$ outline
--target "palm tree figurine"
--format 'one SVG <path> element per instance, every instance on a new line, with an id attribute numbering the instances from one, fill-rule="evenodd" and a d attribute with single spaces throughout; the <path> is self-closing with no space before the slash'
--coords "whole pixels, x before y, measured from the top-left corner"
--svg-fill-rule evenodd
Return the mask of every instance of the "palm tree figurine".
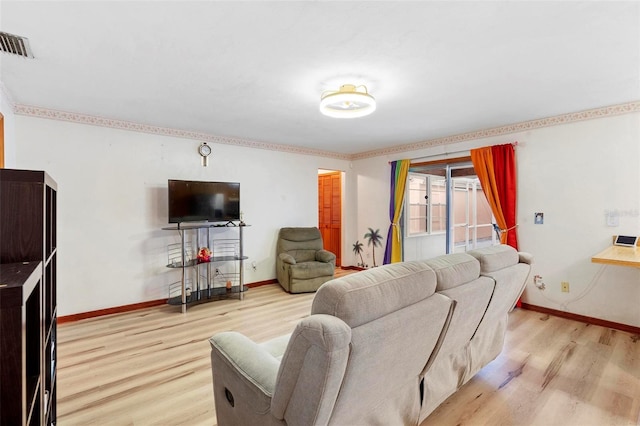
<path id="1" fill-rule="evenodd" d="M 361 263 L 357 266 L 365 267 L 365 264 L 362 255 L 363 247 L 363 243 L 359 242 L 359 240 L 357 240 L 353 245 L 353 250 L 354 254 L 359 255 L 361 260 Z"/>
<path id="2" fill-rule="evenodd" d="M 364 235 L 368 242 L 367 246 L 372 246 L 373 262 L 373 267 L 376 267 L 375 254 L 375 246 L 381 246 L 382 237 L 379 233 L 379 229 L 374 231 L 372 228 L 368 228 L 368 232 Z"/>

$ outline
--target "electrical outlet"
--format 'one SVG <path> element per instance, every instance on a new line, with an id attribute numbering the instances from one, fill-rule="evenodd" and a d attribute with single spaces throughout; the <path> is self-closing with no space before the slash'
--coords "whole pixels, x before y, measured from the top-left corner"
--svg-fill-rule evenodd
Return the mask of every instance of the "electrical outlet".
<path id="1" fill-rule="evenodd" d="M 561 291 L 564 292 L 569 293 L 570 291 L 569 282 L 565 281 L 561 282 Z"/>

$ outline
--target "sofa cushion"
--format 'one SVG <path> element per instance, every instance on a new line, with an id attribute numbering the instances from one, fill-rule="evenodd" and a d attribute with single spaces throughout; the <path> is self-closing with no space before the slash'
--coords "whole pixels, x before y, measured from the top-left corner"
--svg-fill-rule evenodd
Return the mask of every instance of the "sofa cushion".
<path id="1" fill-rule="evenodd" d="M 310 259 L 297 258 L 299 257 L 295 254 L 290 252 L 294 251 L 307 250 L 314 251 L 323 249 L 323 243 L 321 234 L 318 228 L 312 227 L 307 228 L 281 228 L 279 233 L 277 253 L 288 252 L 294 256 L 297 261 L 315 260 L 315 252 Z"/>
<path id="2" fill-rule="evenodd" d="M 279 255 L 279 259 L 283 261 L 284 263 L 293 264 L 291 265 L 296 264 L 296 262 L 295 258 L 292 255 L 285 253 L 280 253 Z"/>
<path id="3" fill-rule="evenodd" d="M 418 302 L 430 296 L 435 292 L 436 280 L 434 271 L 423 261 L 412 261 L 387 265 L 346 276 L 323 284 L 318 290 L 312 305 L 312 314 L 327 314 L 335 316 L 341 319 L 351 327 L 356 327 Z"/>
<path id="4" fill-rule="evenodd" d="M 518 252 L 519 257 L 519 261 L 520 263 L 524 263 L 530 265 L 533 263 L 533 255 L 529 253 L 523 252 Z"/>
<path id="5" fill-rule="evenodd" d="M 477 279 L 480 274 L 480 264 L 475 258 L 465 253 L 451 254 L 441 256 L 424 261 L 435 271 L 437 278 L 437 291 L 447 290 Z"/>
<path id="6" fill-rule="evenodd" d="M 322 262 L 330 263 L 333 262 L 335 263 L 336 258 L 335 254 L 329 251 L 325 250 L 318 250 L 316 253 L 316 260 Z"/>
<path id="7" fill-rule="evenodd" d="M 285 253 L 290 255 L 294 258 L 296 262 L 308 262 L 316 260 L 316 254 L 317 250 L 313 249 L 309 250 L 310 249 L 300 249 L 296 250 L 290 250 Z"/>
<path id="8" fill-rule="evenodd" d="M 314 261 L 307 261 L 309 262 L 297 263 L 290 266 L 290 275 L 291 279 L 308 279 L 327 276 L 332 276 L 334 272 L 334 267 L 331 263 L 327 263 Z"/>
<path id="9" fill-rule="evenodd" d="M 314 240 L 321 238 L 318 228 L 314 227 L 309 227 L 305 228 L 301 227 L 286 227 L 281 229 L 279 235 L 281 239 L 293 242 L 304 242 Z"/>
<path id="10" fill-rule="evenodd" d="M 518 264 L 520 259 L 517 251 L 513 247 L 506 245 L 498 245 L 470 251 L 467 253 L 480 261 L 481 273 L 487 273 L 495 271 Z"/>

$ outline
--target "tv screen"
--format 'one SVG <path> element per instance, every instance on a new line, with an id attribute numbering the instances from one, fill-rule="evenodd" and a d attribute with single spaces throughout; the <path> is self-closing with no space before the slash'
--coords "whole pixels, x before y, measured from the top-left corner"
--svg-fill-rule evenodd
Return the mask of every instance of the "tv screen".
<path id="1" fill-rule="evenodd" d="M 214 182 L 198 181 L 168 180 L 168 223 L 195 222 L 213 222 L 232 221 L 240 219 L 240 184 L 233 182 Z"/>

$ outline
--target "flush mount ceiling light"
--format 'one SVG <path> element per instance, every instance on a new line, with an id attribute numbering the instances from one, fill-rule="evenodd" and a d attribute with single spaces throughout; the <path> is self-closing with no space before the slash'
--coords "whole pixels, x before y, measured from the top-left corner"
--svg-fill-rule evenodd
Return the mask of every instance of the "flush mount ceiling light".
<path id="1" fill-rule="evenodd" d="M 321 113 L 330 117 L 339 118 L 354 118 L 366 116 L 374 112 L 376 108 L 376 101 L 368 92 L 365 85 L 357 86 L 349 84 L 341 85 L 340 90 L 334 91 L 325 91 L 321 96 L 320 109 Z"/>

